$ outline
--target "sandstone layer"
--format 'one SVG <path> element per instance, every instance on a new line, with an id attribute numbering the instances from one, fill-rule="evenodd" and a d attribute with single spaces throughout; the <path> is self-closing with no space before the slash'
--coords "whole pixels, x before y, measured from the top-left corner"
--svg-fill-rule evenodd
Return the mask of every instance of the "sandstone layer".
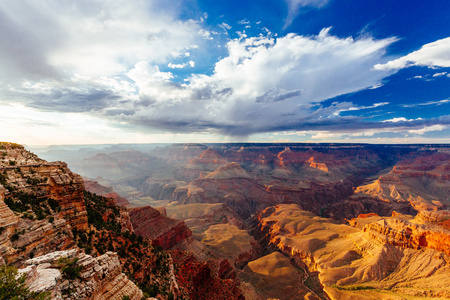
<path id="1" fill-rule="evenodd" d="M 135 233 L 141 236 L 152 240 L 153 245 L 162 247 L 165 249 L 169 249 L 192 236 L 192 233 L 183 221 L 172 219 L 162 214 L 157 210 L 149 206 L 145 207 L 137 208 L 131 210 L 129 214 L 132 225 Z"/>
<path id="2" fill-rule="evenodd" d="M 445 298 L 450 296 L 450 284 L 448 275 L 450 271 L 450 258 L 445 250 L 446 246 L 440 247 L 432 242 L 429 248 L 421 244 L 421 227 L 414 227 L 410 217 L 401 215 L 385 218 L 371 215 L 355 222 L 362 228 L 353 227 L 315 216 L 302 210 L 297 205 L 281 205 L 264 210 L 258 215 L 254 235 L 270 249 L 277 249 L 295 260 L 299 266 L 304 266 L 306 272 L 311 279 L 316 275 L 320 283 L 313 291 L 317 296 L 324 292 L 332 299 L 339 299 L 357 297 L 353 299 L 400 299 L 405 295 Z M 434 234 L 442 234 L 429 228 L 430 240 Z M 353 293 L 357 288 L 359 298 Z"/>

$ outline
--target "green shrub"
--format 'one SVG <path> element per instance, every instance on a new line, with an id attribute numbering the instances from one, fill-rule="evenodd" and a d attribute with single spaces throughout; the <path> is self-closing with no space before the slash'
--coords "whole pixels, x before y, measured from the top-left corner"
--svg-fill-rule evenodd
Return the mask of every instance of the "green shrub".
<path id="1" fill-rule="evenodd" d="M 64 278 L 71 280 L 73 280 L 77 278 L 80 278 L 80 274 L 82 267 L 77 265 L 78 259 L 79 258 L 75 258 L 71 260 L 68 258 L 60 258 L 58 261 L 60 265 L 60 269 Z"/>

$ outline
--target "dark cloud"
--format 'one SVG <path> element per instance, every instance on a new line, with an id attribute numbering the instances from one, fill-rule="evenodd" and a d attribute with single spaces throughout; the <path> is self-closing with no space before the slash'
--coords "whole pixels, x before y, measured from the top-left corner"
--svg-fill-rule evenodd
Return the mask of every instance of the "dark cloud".
<path id="1" fill-rule="evenodd" d="M 209 100 L 214 98 L 215 97 L 222 96 L 227 97 L 232 95 L 233 93 L 233 89 L 231 88 L 226 88 L 218 90 L 214 88 L 210 85 L 208 85 L 202 88 L 196 88 L 191 91 L 191 99 L 194 100 Z"/>
<path id="2" fill-rule="evenodd" d="M 150 96 L 146 95 L 140 95 L 139 100 L 140 101 L 136 101 L 134 104 L 135 107 L 148 107 L 156 103 L 157 101 L 157 100 Z"/>
<path id="3" fill-rule="evenodd" d="M 10 97 L 16 97 L 22 101 L 26 99 L 27 106 L 44 111 L 69 112 L 98 112 L 106 108 L 112 107 L 115 104 L 121 102 L 121 97 L 112 91 L 105 89 L 97 89 L 93 88 L 84 90 L 80 89 L 62 88 L 58 89 L 53 89 L 48 93 L 35 93 L 30 96 L 27 95 L 27 91 L 23 90 L 15 93 Z"/>
<path id="4" fill-rule="evenodd" d="M 135 114 L 135 110 L 117 109 L 105 109 L 103 113 L 106 116 L 114 116 L 123 115 L 127 115 L 127 116 Z"/>
<path id="5" fill-rule="evenodd" d="M 277 102 L 287 100 L 301 95 L 301 91 L 299 90 L 294 90 L 282 93 L 276 91 L 276 89 L 270 89 L 265 93 L 261 96 L 256 97 L 256 101 L 257 103 L 266 102 Z"/>

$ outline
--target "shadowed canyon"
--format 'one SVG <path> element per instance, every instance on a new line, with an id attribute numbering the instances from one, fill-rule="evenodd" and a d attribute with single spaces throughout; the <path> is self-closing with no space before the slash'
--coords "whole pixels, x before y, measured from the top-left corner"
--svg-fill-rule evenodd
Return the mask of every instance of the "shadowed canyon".
<path id="1" fill-rule="evenodd" d="M 27 150 L 21 145 L 1 142 L 0 150 L 0 265 L 15 266 L 26 278 L 26 283 L 31 292 L 44 293 L 53 299 L 373 299 L 450 299 L 450 147 L 446 145 L 293 144 L 136 144 L 84 146 L 56 146 Z M 77 271 L 68 275 L 67 266 Z"/>

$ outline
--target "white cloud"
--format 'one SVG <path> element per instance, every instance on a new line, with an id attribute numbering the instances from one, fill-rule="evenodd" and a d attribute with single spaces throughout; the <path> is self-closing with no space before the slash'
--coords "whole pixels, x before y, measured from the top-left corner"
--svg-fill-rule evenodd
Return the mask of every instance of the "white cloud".
<path id="1" fill-rule="evenodd" d="M 195 66 L 195 62 L 193 61 L 189 61 L 189 62 L 181 64 L 177 64 L 169 63 L 168 66 L 169 68 L 176 69 L 182 69 L 188 66 L 193 67 Z"/>
<path id="2" fill-rule="evenodd" d="M 396 39 L 375 40 L 367 36 L 359 39 L 341 38 L 330 35 L 328 28 L 321 31 L 319 35 L 306 37 L 292 34 L 275 39 L 269 36 L 245 37 L 229 41 L 227 45 L 229 55 L 217 62 L 212 75 L 194 75 L 181 85 L 170 83 L 170 74 L 163 74 L 165 81 L 155 82 L 154 77 L 161 78 L 160 71 L 154 68 L 143 77 L 150 77 L 151 81 L 137 80 L 140 93 L 151 97 L 154 101 L 153 105 L 139 107 L 135 114 L 125 118 L 126 122 L 137 122 L 151 126 L 159 126 L 172 130 L 211 130 L 233 135 L 240 134 L 244 135 L 279 128 L 297 126 L 303 122 L 316 122 L 322 118 L 328 118 L 352 107 L 350 103 L 337 103 L 325 108 L 313 104 L 335 96 L 363 89 L 377 84 L 386 74 L 371 70 L 372 65 L 383 56 L 386 47 Z M 379 107 L 389 103 L 381 102 L 371 106 L 354 108 L 353 110 Z"/>
<path id="3" fill-rule="evenodd" d="M 428 106 L 432 105 L 439 106 L 445 104 L 450 103 L 450 99 L 442 99 L 444 100 L 433 101 L 429 101 L 421 103 L 408 104 L 404 104 L 400 106 L 407 108 L 411 108 L 423 106 Z"/>
<path id="4" fill-rule="evenodd" d="M 420 118 L 414 119 L 407 119 L 404 117 L 396 117 L 398 118 L 394 118 L 382 121 L 385 123 L 388 122 L 394 123 L 401 122 L 410 122 L 418 120 L 422 120 L 422 118 L 418 117 Z"/>
<path id="5" fill-rule="evenodd" d="M 390 61 L 384 64 L 376 64 L 373 69 L 387 71 L 392 70 L 396 70 L 412 66 L 444 67 L 450 67 L 450 37 L 424 45 L 420 49 L 400 58 Z"/>
<path id="6" fill-rule="evenodd" d="M 181 69 L 185 67 L 187 65 L 185 64 L 175 64 L 169 63 L 168 66 L 169 68 L 176 69 Z"/>
<path id="7" fill-rule="evenodd" d="M 215 39 L 211 36 L 211 32 L 207 30 L 203 29 L 200 29 L 198 32 L 198 33 L 201 37 L 205 39 L 211 40 Z"/>
<path id="8" fill-rule="evenodd" d="M 382 87 L 384 84 L 380 82 L 368 88 L 371 89 L 376 89 Z"/>
<path id="9" fill-rule="evenodd" d="M 301 9 L 306 7 L 313 8 L 321 8 L 328 4 L 329 0 L 285 0 L 288 6 L 288 14 L 285 20 L 284 29 L 285 29 L 290 26 L 293 21 L 298 15 L 299 14 Z"/>
<path id="10" fill-rule="evenodd" d="M 250 24 L 250 21 L 249 21 L 245 19 L 241 20 L 237 23 L 241 25 L 246 25 Z"/>
<path id="11" fill-rule="evenodd" d="M 388 102 L 381 102 L 377 103 L 372 104 L 374 105 L 368 106 L 354 106 L 349 108 L 348 111 L 355 111 L 364 109 L 368 109 L 375 108 L 387 105 L 390 103 Z"/>
<path id="12" fill-rule="evenodd" d="M 28 79 L 40 80 L 44 78 L 69 78 L 74 74 L 93 77 L 117 74 L 127 70 L 137 62 L 144 60 L 154 64 L 166 63 L 170 58 L 170 53 L 182 53 L 191 46 L 198 43 L 196 34 L 200 29 L 200 24 L 191 20 L 179 21 L 173 8 L 164 10 L 155 0 L 145 1 L 136 1 L 114 0 L 106 2 L 81 0 L 71 3 L 69 8 L 65 2 L 53 0 L 42 2 L 28 0 L 17 2 L 13 1 L 2 3 L 0 10 L 1 27 L 5 30 L 0 41 L 0 79 L 11 81 L 11 75 L 16 75 L 13 79 L 17 80 Z M 13 51 L 10 45 L 23 44 L 21 51 Z"/>
<path id="13" fill-rule="evenodd" d="M 218 26 L 223 29 L 226 34 L 228 34 L 228 29 L 229 31 L 232 27 L 228 24 L 224 22 L 218 25 Z"/>
<path id="14" fill-rule="evenodd" d="M 439 72 L 441 73 L 437 73 L 433 74 L 433 77 L 439 77 L 443 76 L 447 74 L 447 72 Z"/>
<path id="15" fill-rule="evenodd" d="M 320 102 L 336 96 L 353 92 L 379 84 L 387 73 L 372 70 L 372 66 L 384 56 L 386 47 L 394 42 L 395 38 L 376 40 L 369 36 L 364 36 L 357 39 L 332 36 L 328 27 L 315 36 L 301 36 L 293 34 L 275 38 L 269 33 L 265 36 L 237 38 L 227 42 L 228 55 L 217 62 L 211 75 L 193 74 L 182 83 L 176 82 L 174 73 L 161 71 L 152 58 L 138 61 L 126 71 L 117 75 L 105 74 L 102 82 L 88 74 L 69 81 L 57 82 L 51 81 L 31 82 L 29 86 L 14 91 L 34 107 L 62 111 L 74 109 L 106 118 L 113 121 L 176 132 L 217 132 L 228 135 L 246 135 L 264 131 L 302 130 L 301 126 L 325 126 L 332 121 L 352 122 L 352 118 L 338 116 L 341 111 L 374 108 L 388 103 L 382 102 L 366 107 L 357 107 L 347 102 L 321 107 Z M 195 66 L 195 62 L 191 60 L 185 63 L 164 63 L 171 68 L 176 69 Z M 187 52 L 177 48 L 170 50 L 181 57 Z M 193 45 L 187 45 L 184 49 L 192 49 Z"/>
<path id="16" fill-rule="evenodd" d="M 437 125 L 426 126 L 420 129 L 413 130 L 409 130 L 408 132 L 414 134 L 422 135 L 426 133 L 427 132 L 437 131 L 441 131 L 446 129 L 449 128 L 448 126 L 439 124 L 435 124 Z"/>

